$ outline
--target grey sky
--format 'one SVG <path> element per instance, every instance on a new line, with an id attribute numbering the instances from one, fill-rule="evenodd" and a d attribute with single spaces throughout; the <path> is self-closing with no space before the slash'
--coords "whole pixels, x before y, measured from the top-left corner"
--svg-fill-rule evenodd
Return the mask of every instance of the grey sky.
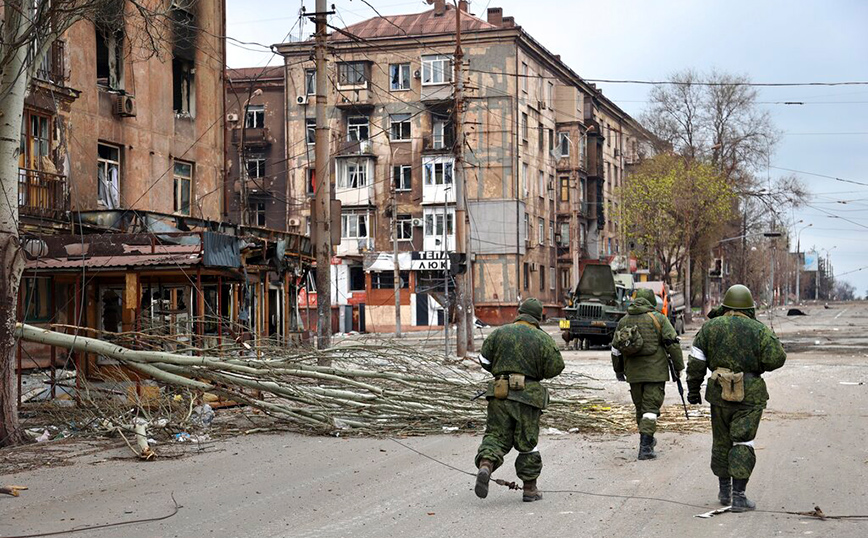
<path id="1" fill-rule="evenodd" d="M 513 0 L 471 1 L 470 11 L 484 18 L 486 6 L 500 6 L 550 51 L 558 54 L 583 77 L 590 79 L 622 79 L 665 80 L 671 72 L 688 67 L 746 74 L 755 82 L 868 81 L 868 2 L 857 0 L 817 1 L 795 0 L 625 0 L 595 1 L 537 0 L 533 2 Z M 803 101 L 804 105 L 763 104 L 772 113 L 776 126 L 785 133 L 770 166 L 814 173 L 868 184 L 868 85 L 854 86 L 763 88 L 759 96 L 762 102 Z M 812 247 L 830 249 L 835 273 L 856 286 L 859 296 L 868 293 L 868 187 L 816 176 L 797 174 L 815 195 L 808 206 L 794 211 L 798 229 L 812 223 L 801 235 L 802 250 Z M 298 39 L 297 13 L 303 3 L 312 13 L 314 0 L 294 1 L 264 0 L 228 0 L 227 34 L 233 38 L 269 45 L 283 40 L 290 31 Z M 635 117 L 643 110 L 650 86 L 601 84 L 606 95 Z M 377 15 L 360 0 L 329 0 L 338 11 L 331 24 L 342 26 Z M 271 54 L 229 46 L 230 67 L 263 66 Z M 412 13 L 430 8 L 424 1 L 369 0 L 383 14 Z M 771 178 L 789 173 L 771 167 Z M 312 23 L 306 23 L 302 36 L 312 33 Z M 279 65 L 279 58 L 273 58 L 270 65 Z"/>

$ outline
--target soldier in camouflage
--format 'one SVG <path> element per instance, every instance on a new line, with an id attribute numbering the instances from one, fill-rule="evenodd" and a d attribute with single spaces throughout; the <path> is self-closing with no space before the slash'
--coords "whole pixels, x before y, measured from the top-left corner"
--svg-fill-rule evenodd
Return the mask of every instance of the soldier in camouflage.
<path id="1" fill-rule="evenodd" d="M 542 467 L 542 460 L 538 449 L 539 423 L 540 416 L 548 401 L 547 389 L 540 384 L 541 379 L 553 378 L 562 372 L 564 364 L 560 351 L 552 338 L 539 327 L 543 311 L 542 304 L 533 297 L 521 302 L 515 322 L 498 328 L 486 338 L 481 351 L 480 362 L 482 367 L 494 375 L 495 380 L 489 383 L 486 395 L 488 402 L 486 430 L 475 460 L 478 470 L 475 492 L 479 498 L 487 497 L 490 474 L 503 464 L 504 455 L 514 447 L 519 451 L 515 464 L 517 475 L 523 482 L 523 501 L 530 502 L 543 498 L 536 486 Z M 510 387 L 507 394 L 501 392 L 496 395 L 495 384 L 517 380 L 523 375 L 523 388 Z"/>
<path id="2" fill-rule="evenodd" d="M 613 341 L 612 354 L 613 368 L 619 381 L 629 381 L 632 400 L 636 409 L 636 418 L 640 436 L 638 460 L 655 459 L 656 455 L 653 449 L 656 444 L 654 437 L 658 418 L 665 394 L 665 383 L 670 377 L 669 361 L 672 361 L 678 377 L 684 368 L 683 356 L 675 330 L 668 319 L 661 313 L 656 311 L 656 297 L 651 289 L 638 289 L 626 316 L 620 320 L 615 333 L 616 337 L 622 329 L 632 326 L 637 328 L 643 343 L 641 350 L 628 354 L 618 349 L 618 342 Z"/>
<path id="3" fill-rule="evenodd" d="M 755 306 L 749 289 L 740 284 L 727 289 L 722 306 L 716 316 L 705 323 L 696 336 L 690 354 L 687 372 L 688 400 L 692 405 L 701 403 L 700 389 L 708 369 L 714 373 L 707 384 L 705 398 L 711 404 L 712 442 L 711 470 L 719 479 L 719 501 L 724 505 L 731 505 L 734 512 L 755 510 L 755 504 L 745 496 L 745 489 L 756 461 L 754 442 L 763 411 L 769 397 L 762 374 L 780 368 L 785 363 L 786 355 L 774 332 L 755 319 Z"/>

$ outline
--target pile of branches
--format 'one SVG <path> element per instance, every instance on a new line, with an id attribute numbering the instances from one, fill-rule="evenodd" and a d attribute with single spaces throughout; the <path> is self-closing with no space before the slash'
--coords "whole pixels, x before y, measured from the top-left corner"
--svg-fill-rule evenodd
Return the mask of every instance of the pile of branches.
<path id="1" fill-rule="evenodd" d="M 489 375 L 466 363 L 447 361 L 444 357 L 398 341 L 345 342 L 325 350 L 274 345 L 221 347 L 218 355 L 209 355 L 207 350 L 198 350 L 201 355 L 156 351 L 144 341 L 141 346 L 148 349 L 130 349 L 105 340 L 67 334 L 21 324 L 16 327 L 17 335 L 26 340 L 98 355 L 173 388 L 215 394 L 238 403 L 250 405 L 267 414 L 307 431 L 330 433 L 344 430 L 365 434 L 421 434 L 448 431 L 478 431 L 485 421 L 485 398 L 471 399 L 486 389 Z M 584 376 L 567 373 L 545 384 L 552 390 L 552 398 L 544 416 L 545 425 L 567 431 L 622 430 L 627 426 L 599 414 L 600 401 L 590 396 L 592 389 Z"/>

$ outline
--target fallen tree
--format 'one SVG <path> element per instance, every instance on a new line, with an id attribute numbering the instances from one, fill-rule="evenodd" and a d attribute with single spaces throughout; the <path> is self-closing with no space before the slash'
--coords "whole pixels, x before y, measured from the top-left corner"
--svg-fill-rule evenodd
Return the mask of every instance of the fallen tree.
<path id="1" fill-rule="evenodd" d="M 104 340 L 67 334 L 18 323 L 15 335 L 25 340 L 105 357 L 163 384 L 218 395 L 257 408 L 263 412 L 307 430 L 323 433 L 346 430 L 372 434 L 395 433 L 410 434 L 479 429 L 485 422 L 485 401 L 470 399 L 485 389 L 488 376 L 480 371 L 461 368 L 436 355 L 397 342 L 346 343 L 324 350 L 272 346 L 260 348 L 256 353 L 247 349 L 221 350 L 221 354 L 194 356 L 160 351 L 129 349 Z M 592 389 L 583 375 L 568 374 L 546 383 L 554 393 L 543 419 L 547 426 L 567 431 L 627 430 L 631 424 L 622 417 L 608 418 L 600 401 L 590 396 Z M 331 366 L 318 366 L 322 359 L 329 359 Z"/>

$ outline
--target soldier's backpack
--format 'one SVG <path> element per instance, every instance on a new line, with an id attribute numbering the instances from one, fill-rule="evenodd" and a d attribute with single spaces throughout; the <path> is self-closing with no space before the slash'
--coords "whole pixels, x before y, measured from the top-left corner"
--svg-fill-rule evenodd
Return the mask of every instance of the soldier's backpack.
<path id="1" fill-rule="evenodd" d="M 634 325 L 629 325 L 618 328 L 613 335 L 612 347 L 616 348 L 624 355 L 634 355 L 640 352 L 644 345 L 644 341 L 638 327 Z"/>

